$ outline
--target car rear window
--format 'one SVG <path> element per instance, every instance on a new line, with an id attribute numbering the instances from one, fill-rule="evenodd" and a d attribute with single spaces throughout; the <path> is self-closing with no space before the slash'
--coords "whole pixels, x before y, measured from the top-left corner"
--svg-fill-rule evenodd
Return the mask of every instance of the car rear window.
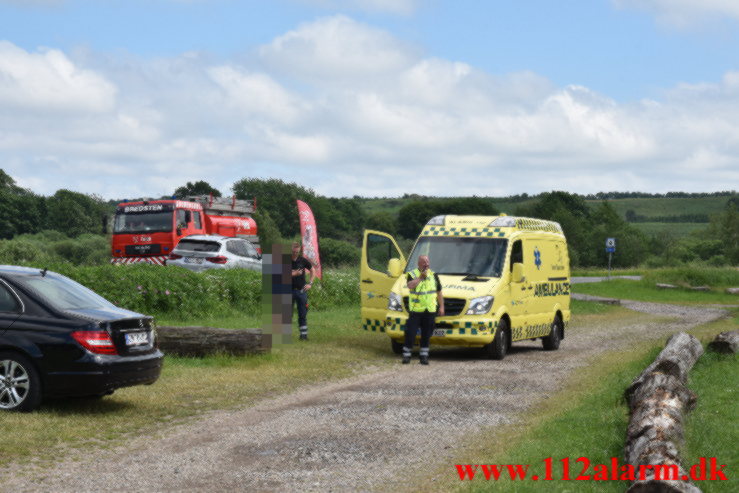
<path id="1" fill-rule="evenodd" d="M 49 274 L 44 276 L 20 276 L 16 279 L 27 288 L 39 294 L 55 307 L 62 310 L 100 308 L 115 308 L 115 305 L 111 303 L 91 290 L 72 280 L 63 276 L 56 274 Z"/>
<path id="2" fill-rule="evenodd" d="M 202 252 L 218 252 L 221 246 L 220 243 L 211 241 L 190 240 L 186 240 L 182 239 L 177 246 L 177 249 L 180 250 Z"/>

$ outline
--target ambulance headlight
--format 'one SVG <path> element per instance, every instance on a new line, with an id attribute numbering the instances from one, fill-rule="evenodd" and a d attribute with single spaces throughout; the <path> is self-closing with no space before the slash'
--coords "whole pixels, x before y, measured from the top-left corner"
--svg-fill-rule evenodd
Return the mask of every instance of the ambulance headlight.
<path id="1" fill-rule="evenodd" d="M 403 306 L 401 297 L 397 293 L 391 292 L 389 296 L 388 306 L 388 310 L 395 311 L 403 311 Z"/>
<path id="2" fill-rule="evenodd" d="M 493 296 L 485 296 L 481 297 L 475 298 L 470 301 L 470 307 L 465 314 L 469 315 L 473 315 L 484 314 L 488 312 L 493 304 L 494 298 Z"/>

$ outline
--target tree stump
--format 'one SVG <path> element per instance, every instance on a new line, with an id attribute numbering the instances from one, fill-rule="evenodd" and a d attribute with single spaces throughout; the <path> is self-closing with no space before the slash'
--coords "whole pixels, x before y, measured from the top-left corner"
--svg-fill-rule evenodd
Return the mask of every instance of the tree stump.
<path id="1" fill-rule="evenodd" d="M 646 478 L 633 483 L 627 492 L 701 492 L 697 487 L 683 479 L 688 474 L 681 465 L 678 451 L 684 440 L 684 411 L 694 409 L 697 398 L 686 386 L 688 372 L 703 352 L 702 346 L 696 338 L 685 333 L 678 333 L 669 338 L 665 347 L 653 362 L 634 380 L 624 394 L 631 410 L 624 452 L 626 462 L 638 469 L 641 465 L 660 466 L 660 477 L 655 476 L 655 469 L 649 469 Z"/>
<path id="2" fill-rule="evenodd" d="M 720 353 L 736 353 L 739 349 L 739 330 L 736 330 L 728 332 L 723 332 L 717 335 L 715 339 L 708 345 L 708 349 Z"/>
<path id="3" fill-rule="evenodd" d="M 196 326 L 175 327 L 171 326 L 157 326 L 157 332 L 160 349 L 166 354 L 189 357 L 202 357 L 217 354 L 223 354 L 239 356 L 250 354 L 257 354 L 269 351 L 269 347 L 264 344 L 262 329 L 230 329 Z"/>

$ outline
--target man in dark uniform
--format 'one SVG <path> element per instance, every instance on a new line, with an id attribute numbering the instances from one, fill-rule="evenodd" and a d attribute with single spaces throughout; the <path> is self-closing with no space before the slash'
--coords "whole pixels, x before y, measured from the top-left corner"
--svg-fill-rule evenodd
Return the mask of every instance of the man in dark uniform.
<path id="1" fill-rule="evenodd" d="M 429 341 L 435 327 L 435 317 L 438 311 L 439 316 L 444 316 L 444 305 L 439 276 L 429 268 L 430 264 L 428 256 L 420 255 L 418 261 L 418 268 L 407 274 L 407 285 L 410 291 L 409 296 L 409 316 L 406 326 L 402 364 L 410 363 L 411 353 L 419 326 L 421 330 L 420 353 L 420 364 L 429 365 Z"/>
<path id="2" fill-rule="evenodd" d="M 292 246 L 292 295 L 293 303 L 297 303 L 298 320 L 300 335 L 299 340 L 308 340 L 307 314 L 308 306 L 307 291 L 311 289 L 314 277 L 314 273 L 311 262 L 301 255 L 301 244 L 295 241 Z M 305 273 L 307 269 L 310 274 L 310 279 L 306 284 Z"/>

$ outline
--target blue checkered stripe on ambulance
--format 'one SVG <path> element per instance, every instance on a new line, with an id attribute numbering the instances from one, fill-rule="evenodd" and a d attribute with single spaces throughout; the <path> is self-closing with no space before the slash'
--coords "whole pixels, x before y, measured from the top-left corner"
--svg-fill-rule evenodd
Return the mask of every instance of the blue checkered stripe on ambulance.
<path id="1" fill-rule="evenodd" d="M 493 328 L 497 328 L 498 322 L 487 321 L 471 322 L 450 321 L 443 323 L 452 325 L 451 328 L 437 326 L 437 330 L 444 328 L 446 335 L 481 335 L 489 333 Z M 406 327 L 404 319 L 391 317 L 387 317 L 386 322 L 386 330 L 389 332 L 398 331 L 403 332 Z"/>
<path id="2" fill-rule="evenodd" d="M 511 229 L 479 227 L 455 227 L 433 226 L 427 226 L 421 233 L 422 236 L 448 236 L 479 237 L 505 237 Z"/>

